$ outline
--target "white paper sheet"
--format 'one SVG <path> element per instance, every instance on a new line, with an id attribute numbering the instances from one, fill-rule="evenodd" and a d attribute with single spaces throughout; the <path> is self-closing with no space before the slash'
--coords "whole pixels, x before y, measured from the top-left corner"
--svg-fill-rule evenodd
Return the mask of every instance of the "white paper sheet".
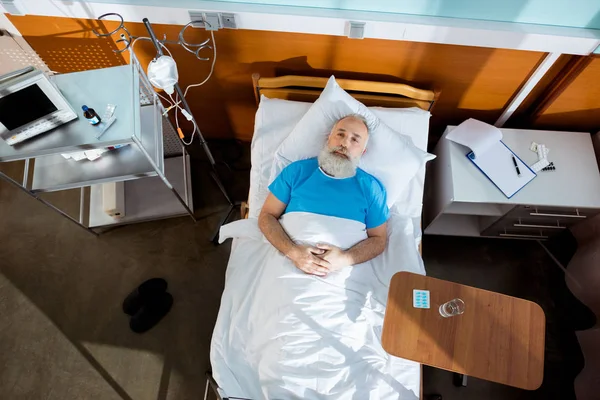
<path id="1" fill-rule="evenodd" d="M 494 144 L 485 152 L 483 156 L 470 159 L 509 199 L 511 197 L 524 186 L 532 180 L 536 175 L 530 168 L 517 157 L 513 153 L 503 142 L 499 141 Z M 518 174 L 513 162 L 513 155 L 518 166 L 520 174 Z"/>
<path id="2" fill-rule="evenodd" d="M 465 121 L 448 133 L 446 138 L 473 150 L 468 156 L 471 160 L 491 182 L 509 198 L 510 198 L 537 175 L 524 163 L 501 141 L 503 136 L 501 130 L 489 124 L 471 118 Z M 519 171 L 515 168 L 514 162 L 517 163 Z"/>
<path id="3" fill-rule="evenodd" d="M 447 138 L 448 139 L 471 149 L 475 155 L 475 158 L 480 157 L 501 140 L 503 136 L 501 131 L 497 128 L 486 123 L 471 118 L 465 121 L 448 133 Z"/>

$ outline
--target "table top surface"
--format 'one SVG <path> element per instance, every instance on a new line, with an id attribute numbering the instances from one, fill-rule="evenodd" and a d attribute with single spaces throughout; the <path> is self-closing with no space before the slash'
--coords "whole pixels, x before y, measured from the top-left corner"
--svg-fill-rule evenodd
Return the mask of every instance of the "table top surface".
<path id="1" fill-rule="evenodd" d="M 56 75 L 51 78 L 79 118 L 13 146 L 8 145 L 4 140 L 0 139 L 0 162 L 26 159 L 39 156 L 73 152 L 96 148 L 103 148 L 117 144 L 126 144 L 132 142 L 132 136 L 139 134 L 140 127 L 135 125 L 139 118 L 139 84 L 132 67 L 128 65 Z M 116 106 L 115 114 L 117 118 L 113 125 L 97 140 L 96 136 L 99 131 L 82 116 L 81 106 L 85 104 L 94 109 L 102 117 L 108 103 Z"/>
<path id="2" fill-rule="evenodd" d="M 466 156 L 471 149 L 453 142 L 448 143 L 450 169 L 452 178 L 453 201 L 480 203 L 513 204 L 583 208 L 600 208 L 600 175 L 591 136 L 588 132 L 570 132 L 512 129 L 501 128 L 504 143 L 528 165 L 532 165 L 539 160 L 537 154 L 531 151 L 530 146 L 532 142 L 545 144 L 550 151 L 547 158 L 557 167 L 554 171 L 538 173 L 536 177 L 510 199 L 494 186 L 489 180 Z M 444 138 L 455 127 L 449 126 L 444 134 Z"/>
<path id="3" fill-rule="evenodd" d="M 407 272 L 399 272 L 392 277 L 382 335 L 382 347 L 392 355 L 451 371 L 528 390 L 535 390 L 541 385 L 543 377 L 545 338 L 545 315 L 540 306 L 533 302 L 480 289 Z M 455 298 L 461 298 L 465 303 L 465 312 L 461 315 L 444 319 L 439 313 L 439 305 Z M 413 289 L 430 290 L 430 309 L 417 309 L 412 306 Z"/>

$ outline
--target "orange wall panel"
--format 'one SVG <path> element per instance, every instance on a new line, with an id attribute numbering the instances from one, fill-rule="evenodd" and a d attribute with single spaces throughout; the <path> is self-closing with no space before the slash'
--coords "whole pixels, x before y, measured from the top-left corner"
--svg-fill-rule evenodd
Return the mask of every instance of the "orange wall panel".
<path id="1" fill-rule="evenodd" d="M 264 76 L 294 74 L 326 77 L 333 74 L 341 78 L 367 79 L 391 82 L 406 82 L 425 89 L 440 89 L 441 96 L 434 110 L 432 121 L 432 134 L 439 135 L 447 124 L 457 124 L 470 117 L 493 123 L 518 89 L 533 70 L 544 54 L 534 52 L 371 39 L 356 40 L 335 36 L 243 30 L 218 30 L 215 35 L 218 52 L 214 75 L 204 86 L 190 89 L 187 99 L 206 137 L 233 137 L 249 140 L 252 134 L 256 108 L 250 74 L 257 72 Z M 91 31 L 92 27 L 102 28 L 107 32 L 116 28 L 116 23 L 81 19 L 29 16 L 10 16 L 11 21 L 52 69 L 58 72 L 68 72 L 123 64 L 127 62 L 127 53 L 115 54 L 117 34 L 111 39 L 98 39 Z M 211 62 L 202 62 L 178 46 L 169 45 L 179 69 L 181 87 L 202 81 L 209 72 Z M 144 66 L 153 58 L 154 50 L 150 43 L 139 41 L 135 47 L 136 54 Z M 168 39 L 175 40 L 182 26 L 155 24 L 154 29 L 160 39 L 165 33 Z M 209 37 L 205 30 L 189 28 L 186 32 L 187 42 L 200 42 Z M 146 36 L 145 27 L 140 23 L 125 23 L 132 35 Z"/>
<path id="2" fill-rule="evenodd" d="M 581 73 L 557 96 L 541 114 L 536 117 L 534 124 L 537 127 L 550 127 L 553 129 L 558 129 L 595 132 L 600 130 L 600 57 L 594 57 Z"/>

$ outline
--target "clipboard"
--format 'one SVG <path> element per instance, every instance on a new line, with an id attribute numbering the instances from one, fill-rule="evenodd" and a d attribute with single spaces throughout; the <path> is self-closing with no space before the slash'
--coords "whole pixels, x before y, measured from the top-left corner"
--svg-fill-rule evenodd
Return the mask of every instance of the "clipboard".
<path id="1" fill-rule="evenodd" d="M 469 147 L 472 151 L 465 156 L 508 198 L 512 197 L 538 175 L 514 153 L 502 140 L 502 132 L 496 127 L 474 119 L 469 119 L 458 126 L 448 134 L 446 138 L 460 144 Z M 514 162 L 516 162 L 520 175 L 517 171 Z"/>

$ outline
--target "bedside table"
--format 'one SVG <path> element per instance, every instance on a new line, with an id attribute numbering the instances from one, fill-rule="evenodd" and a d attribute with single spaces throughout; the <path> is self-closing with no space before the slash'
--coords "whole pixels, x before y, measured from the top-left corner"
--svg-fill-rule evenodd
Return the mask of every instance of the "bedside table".
<path id="1" fill-rule="evenodd" d="M 553 171 L 540 171 L 530 183 L 509 199 L 479 170 L 467 158 L 468 148 L 446 139 L 448 133 L 455 126 L 449 126 L 433 151 L 437 156 L 428 172 L 427 200 L 424 209 L 424 234 L 544 240 L 575 224 L 600 213 L 600 175 L 590 133 L 511 129 L 501 128 L 504 143 L 529 166 L 538 161 L 537 154 L 529 150 L 531 142 L 545 144 L 550 151 L 548 158 L 557 168 Z"/>
<path id="2" fill-rule="evenodd" d="M 382 346 L 389 354 L 438 368 L 528 390 L 534 390 L 540 387 L 543 379 L 546 317 L 542 308 L 533 302 L 477 288 L 403 271 L 395 274 L 391 280 L 381 338 Z M 438 310 L 440 305 L 454 298 L 461 298 L 465 303 L 464 314 L 448 318 L 442 318 Z M 413 307 L 413 292 L 415 288 L 431 291 L 431 309 L 421 309 Z"/>

